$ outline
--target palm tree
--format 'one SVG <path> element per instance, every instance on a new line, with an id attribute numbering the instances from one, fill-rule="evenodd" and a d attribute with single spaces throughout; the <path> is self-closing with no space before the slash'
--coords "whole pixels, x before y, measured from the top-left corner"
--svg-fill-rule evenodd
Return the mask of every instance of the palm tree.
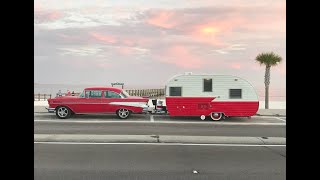
<path id="1" fill-rule="evenodd" d="M 271 53 L 264 53 L 258 54 L 258 55 L 255 59 L 256 61 L 260 63 L 260 65 L 264 65 L 266 66 L 264 82 L 265 84 L 265 109 L 269 109 L 269 93 L 270 75 L 270 70 L 272 66 L 275 66 L 282 61 L 282 57 L 281 57 L 273 52 L 269 52 Z"/>

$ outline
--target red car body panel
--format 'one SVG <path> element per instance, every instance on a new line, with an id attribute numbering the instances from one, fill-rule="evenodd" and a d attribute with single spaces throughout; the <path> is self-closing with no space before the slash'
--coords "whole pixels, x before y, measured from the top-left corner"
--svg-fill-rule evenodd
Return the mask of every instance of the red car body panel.
<path id="1" fill-rule="evenodd" d="M 148 99 L 140 97 L 129 96 L 125 98 L 107 98 L 103 95 L 105 91 L 111 91 L 120 94 L 123 90 L 118 88 L 110 87 L 91 87 L 89 88 L 85 88 L 84 91 L 88 91 L 93 90 L 102 91 L 100 98 L 95 98 L 75 96 L 64 96 L 48 99 L 49 108 L 55 108 L 61 106 L 65 106 L 71 109 L 75 114 L 88 113 L 113 113 L 122 108 L 127 109 L 135 113 L 142 113 L 146 107 L 148 102 Z"/>

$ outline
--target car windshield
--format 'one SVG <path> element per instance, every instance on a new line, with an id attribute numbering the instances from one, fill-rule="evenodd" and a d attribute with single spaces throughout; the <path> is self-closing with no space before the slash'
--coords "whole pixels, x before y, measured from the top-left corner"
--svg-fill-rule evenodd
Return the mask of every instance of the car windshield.
<path id="1" fill-rule="evenodd" d="M 125 98 L 129 97 L 130 96 L 124 89 L 120 94 Z"/>

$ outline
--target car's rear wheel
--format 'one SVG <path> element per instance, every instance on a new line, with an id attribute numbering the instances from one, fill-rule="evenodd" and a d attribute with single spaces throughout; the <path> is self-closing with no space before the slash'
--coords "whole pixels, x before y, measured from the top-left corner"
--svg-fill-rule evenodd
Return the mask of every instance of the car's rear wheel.
<path id="1" fill-rule="evenodd" d="M 125 119 L 129 117 L 131 113 L 131 111 L 127 109 L 119 109 L 119 111 L 118 109 L 116 113 L 117 115 L 120 119 Z"/>
<path id="2" fill-rule="evenodd" d="M 72 113 L 72 112 L 69 108 L 64 106 L 61 106 L 57 108 L 56 111 L 56 116 L 61 119 L 66 119 L 70 117 Z"/>
<path id="3" fill-rule="evenodd" d="M 212 120 L 215 121 L 219 121 L 223 116 L 223 114 L 221 113 L 212 112 L 211 115 Z"/>

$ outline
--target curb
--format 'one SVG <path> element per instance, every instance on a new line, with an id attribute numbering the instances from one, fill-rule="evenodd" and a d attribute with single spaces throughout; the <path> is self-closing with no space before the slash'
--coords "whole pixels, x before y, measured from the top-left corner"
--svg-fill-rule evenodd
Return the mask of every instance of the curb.
<path id="1" fill-rule="evenodd" d="M 223 136 L 185 136 L 155 135 L 108 135 L 78 134 L 34 134 L 34 142 L 78 142 L 101 143 L 181 143 L 204 144 L 240 144 L 263 145 L 286 145 L 286 138 L 282 137 L 245 137 Z"/>
<path id="2" fill-rule="evenodd" d="M 281 145 L 285 145 L 286 143 L 286 138 L 280 137 L 267 137 L 267 139 L 261 138 L 263 137 L 240 137 L 220 136 L 167 136 L 165 135 L 160 137 L 160 142 L 167 143 L 180 143 L 211 144 L 242 144 L 263 145 L 268 144 Z"/>

